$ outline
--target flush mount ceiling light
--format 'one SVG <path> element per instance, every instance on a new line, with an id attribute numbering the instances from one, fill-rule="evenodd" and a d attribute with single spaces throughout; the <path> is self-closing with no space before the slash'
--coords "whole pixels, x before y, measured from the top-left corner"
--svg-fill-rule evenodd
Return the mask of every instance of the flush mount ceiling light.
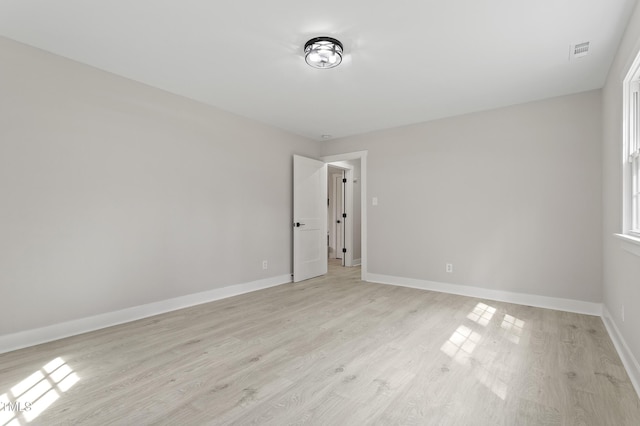
<path id="1" fill-rule="evenodd" d="M 342 43 L 334 38 L 326 37 L 317 37 L 306 42 L 304 49 L 305 57 L 305 61 L 311 66 L 315 68 L 324 69 L 332 68 L 337 66 L 342 62 L 343 47 Z"/>

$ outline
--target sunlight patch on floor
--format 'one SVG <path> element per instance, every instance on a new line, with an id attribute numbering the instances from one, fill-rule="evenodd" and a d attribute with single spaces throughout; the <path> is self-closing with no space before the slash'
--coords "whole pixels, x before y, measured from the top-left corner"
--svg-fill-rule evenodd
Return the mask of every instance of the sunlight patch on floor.
<path id="1" fill-rule="evenodd" d="M 476 306 L 467 316 L 467 318 L 483 326 L 487 326 L 491 320 L 496 311 L 496 308 L 490 306 L 480 302 Z"/>
<path id="2" fill-rule="evenodd" d="M 468 327 L 461 324 L 446 342 L 442 345 L 441 350 L 457 362 L 464 365 L 468 364 L 469 357 L 473 352 L 481 339 L 481 335 Z"/>
<path id="3" fill-rule="evenodd" d="M 67 391 L 80 380 L 79 376 L 67 365 L 63 359 L 58 357 L 46 364 L 41 368 L 11 388 L 9 392 L 0 395 L 0 426 L 18 426 L 30 422 L 36 418 L 55 402 L 63 393 Z"/>
<path id="4" fill-rule="evenodd" d="M 518 344 L 520 340 L 525 323 L 524 321 L 507 314 L 505 314 L 504 318 L 500 327 L 507 331 L 506 336 L 512 343 Z"/>
<path id="5" fill-rule="evenodd" d="M 488 353 L 480 357 L 481 362 L 471 363 L 473 353 L 482 339 L 482 334 L 471 327 L 481 326 L 487 328 L 493 319 L 496 325 L 501 322 L 496 308 L 481 302 L 480 301 L 466 317 L 466 319 L 473 322 L 468 325 L 460 325 L 440 349 L 455 361 L 464 366 L 471 367 L 470 373 L 485 387 L 502 400 L 506 400 L 508 389 L 507 383 L 484 365 L 491 365 L 495 355 Z M 518 344 L 524 327 L 525 322 L 506 313 L 499 327 L 506 331 L 506 337 L 510 342 Z"/>

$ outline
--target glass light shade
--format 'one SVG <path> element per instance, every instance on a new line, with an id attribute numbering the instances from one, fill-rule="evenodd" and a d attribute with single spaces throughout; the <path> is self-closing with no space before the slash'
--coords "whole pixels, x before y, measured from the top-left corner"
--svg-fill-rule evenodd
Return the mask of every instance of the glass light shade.
<path id="1" fill-rule="evenodd" d="M 342 43 L 335 39 L 328 37 L 318 37 L 308 41 L 305 45 L 304 51 L 305 55 L 305 61 L 311 66 L 315 68 L 324 69 L 332 68 L 337 66 L 342 62 L 343 47 Z"/>

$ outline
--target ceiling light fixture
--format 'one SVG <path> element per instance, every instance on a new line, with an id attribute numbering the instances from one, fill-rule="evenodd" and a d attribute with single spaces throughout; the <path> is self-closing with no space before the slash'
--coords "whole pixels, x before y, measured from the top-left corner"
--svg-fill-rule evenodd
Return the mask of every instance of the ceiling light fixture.
<path id="1" fill-rule="evenodd" d="M 312 67 L 322 69 L 329 69 L 337 66 L 342 62 L 343 46 L 341 42 L 333 38 L 327 37 L 316 37 L 306 42 L 304 49 L 305 57 L 305 61 Z"/>

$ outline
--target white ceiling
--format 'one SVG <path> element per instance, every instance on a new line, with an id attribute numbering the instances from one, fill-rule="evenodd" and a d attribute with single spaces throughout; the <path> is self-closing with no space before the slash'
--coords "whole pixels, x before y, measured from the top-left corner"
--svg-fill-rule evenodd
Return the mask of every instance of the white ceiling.
<path id="1" fill-rule="evenodd" d="M 107 0 L 0 0 L 0 35 L 172 92 L 317 140 L 327 133 L 335 138 L 602 87 L 635 0 L 341 0 L 310 1 L 298 0 Z M 311 69 L 305 62 L 301 51 L 307 39 L 328 34 L 344 42 L 345 59 L 339 67 L 327 70 Z M 569 62 L 570 44 L 591 41 L 591 53 L 586 57 Z"/>

